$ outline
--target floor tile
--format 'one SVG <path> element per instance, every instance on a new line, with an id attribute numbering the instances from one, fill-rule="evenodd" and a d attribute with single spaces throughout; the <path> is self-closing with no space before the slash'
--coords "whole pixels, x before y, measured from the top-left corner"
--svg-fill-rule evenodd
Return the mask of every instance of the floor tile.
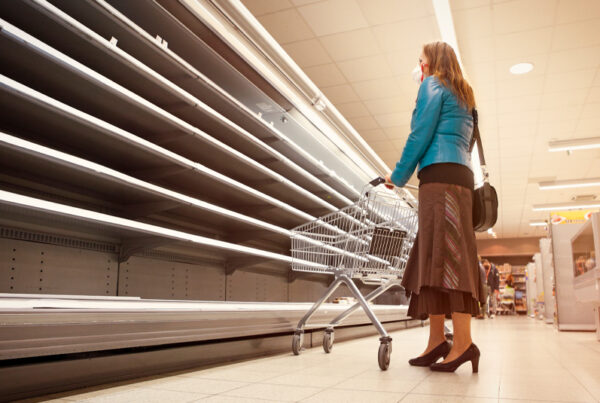
<path id="1" fill-rule="evenodd" d="M 484 398 L 479 398 L 459 396 L 447 396 L 431 395 L 411 393 L 405 396 L 400 402 L 403 403 L 423 402 L 432 403 L 496 403 L 498 399 Z"/>
<path id="2" fill-rule="evenodd" d="M 211 379 L 251 383 L 263 381 L 281 375 L 281 372 L 269 371 L 264 371 L 251 370 L 241 367 L 236 367 L 232 368 L 219 368 L 215 370 L 205 370 L 190 372 L 181 375 L 182 377 Z"/>
<path id="3" fill-rule="evenodd" d="M 339 384 L 333 388 L 338 389 L 371 391 L 398 392 L 409 392 L 419 384 L 420 380 L 412 379 L 404 379 L 400 378 L 396 379 L 387 379 L 365 378 L 358 376 Z"/>
<path id="4" fill-rule="evenodd" d="M 501 382 L 499 398 L 522 399 L 553 401 L 570 402 L 598 402 L 583 386 L 577 382 L 540 382 L 535 383 L 523 382 L 513 382 L 511 383 Z"/>
<path id="5" fill-rule="evenodd" d="M 269 400 L 248 398 L 249 397 L 240 397 L 220 395 L 214 395 L 198 401 L 197 403 L 262 403 L 273 402 Z"/>
<path id="6" fill-rule="evenodd" d="M 298 385 L 323 388 L 330 387 L 339 384 L 347 380 L 347 377 L 335 376 L 321 376 L 302 373 L 293 373 L 271 378 L 261 383 L 289 385 Z"/>
<path id="7" fill-rule="evenodd" d="M 120 403 L 133 402 L 156 403 L 162 403 L 166 402 L 179 403 L 193 402 L 208 396 L 203 394 L 168 390 L 146 389 L 134 389 L 132 390 L 124 391 L 117 393 L 109 393 L 85 399 L 75 399 L 79 402 L 90 403 Z"/>
<path id="8" fill-rule="evenodd" d="M 321 390 L 320 388 L 301 386 L 263 384 L 255 383 L 223 393 L 223 395 L 230 396 L 234 396 L 243 398 L 264 399 L 281 402 L 288 401 L 296 401 L 304 399 L 315 394 Z"/>
<path id="9" fill-rule="evenodd" d="M 326 354 L 320 346 L 305 351 L 297 357 L 289 353 L 232 363 L 210 368 L 205 367 L 84 389 L 48 396 L 46 400 L 57 399 L 71 402 L 79 400 L 117 402 L 176 401 L 239 403 L 258 403 L 266 401 L 353 402 L 484 402 L 569 401 L 600 402 L 600 344 L 591 332 L 559 332 L 551 325 L 526 317 L 501 317 L 493 320 L 473 321 L 473 338 L 482 353 L 478 374 L 473 374 L 468 363 L 454 373 L 437 373 L 425 368 L 409 366 L 407 360 L 421 353 L 428 337 L 429 327 L 419 327 L 391 333 L 394 343 L 390 368 L 386 371 L 379 370 L 376 354 L 379 342 L 376 336 L 336 343 L 332 354 Z"/>
<path id="10" fill-rule="evenodd" d="M 404 395 L 403 393 L 395 393 L 375 391 L 340 390 L 338 389 L 328 389 L 314 395 L 307 399 L 300 401 L 304 403 L 321 403 L 325 402 L 330 403 L 363 403 L 367 402 L 372 403 L 394 403 L 399 401 Z"/>
<path id="11" fill-rule="evenodd" d="M 195 378 L 178 377 L 178 378 L 154 385 L 150 385 L 149 388 L 155 389 L 188 392 L 207 394 L 217 394 L 245 386 L 247 383 L 229 381 Z"/>

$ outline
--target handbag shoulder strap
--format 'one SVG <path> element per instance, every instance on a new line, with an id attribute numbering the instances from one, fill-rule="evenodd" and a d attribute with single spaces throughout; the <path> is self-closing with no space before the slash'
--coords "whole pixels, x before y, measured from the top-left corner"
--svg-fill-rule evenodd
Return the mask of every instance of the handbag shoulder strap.
<path id="1" fill-rule="evenodd" d="M 478 112 L 474 107 L 472 110 L 473 122 L 474 126 L 473 127 L 473 138 L 472 138 L 469 151 L 473 151 L 472 150 L 475 144 L 477 145 L 480 163 L 482 166 L 486 166 L 485 160 L 482 143 L 480 133 L 478 126 Z"/>

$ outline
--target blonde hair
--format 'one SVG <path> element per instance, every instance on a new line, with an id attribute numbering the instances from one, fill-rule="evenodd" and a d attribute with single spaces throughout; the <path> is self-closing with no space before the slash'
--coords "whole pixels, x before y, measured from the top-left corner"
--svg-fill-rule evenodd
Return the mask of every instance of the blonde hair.
<path id="1" fill-rule="evenodd" d="M 424 45 L 423 52 L 428 61 L 428 65 L 430 74 L 438 78 L 440 82 L 451 90 L 457 97 L 462 105 L 470 110 L 475 107 L 475 100 L 472 88 L 464 78 L 455 53 L 452 47 L 444 42 L 435 42 Z"/>

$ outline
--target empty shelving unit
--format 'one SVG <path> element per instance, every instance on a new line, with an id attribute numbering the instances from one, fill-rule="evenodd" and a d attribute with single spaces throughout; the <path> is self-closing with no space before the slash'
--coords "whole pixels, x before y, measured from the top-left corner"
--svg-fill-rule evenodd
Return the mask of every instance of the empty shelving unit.
<path id="1" fill-rule="evenodd" d="M 0 3 L 0 302 L 0 379 L 0 396 L 9 399 L 288 349 L 293 326 L 309 304 L 327 287 L 329 277 L 290 273 L 289 229 L 352 203 L 360 194 L 362 185 L 383 171 L 368 158 L 357 158 L 322 132 L 327 129 L 301 111 L 311 100 L 290 99 L 214 28 L 228 19 L 209 1 L 122 0 L 18 0 Z M 393 329 L 409 326 L 401 291 L 383 296 L 377 313 Z M 357 313 L 338 337 L 353 337 L 371 332 L 367 318 Z M 213 14 L 215 26 L 195 12 L 197 5 Z M 342 308 L 329 304 L 322 318 L 333 315 Z"/>

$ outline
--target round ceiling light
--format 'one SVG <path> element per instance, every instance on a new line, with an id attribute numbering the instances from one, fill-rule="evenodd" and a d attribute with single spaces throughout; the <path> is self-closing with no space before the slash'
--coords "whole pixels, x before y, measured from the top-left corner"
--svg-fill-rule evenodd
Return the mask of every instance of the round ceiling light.
<path id="1" fill-rule="evenodd" d="M 533 70 L 534 66 L 530 63 L 519 63 L 510 67 L 510 72 L 517 75 L 521 74 L 525 74 Z"/>

